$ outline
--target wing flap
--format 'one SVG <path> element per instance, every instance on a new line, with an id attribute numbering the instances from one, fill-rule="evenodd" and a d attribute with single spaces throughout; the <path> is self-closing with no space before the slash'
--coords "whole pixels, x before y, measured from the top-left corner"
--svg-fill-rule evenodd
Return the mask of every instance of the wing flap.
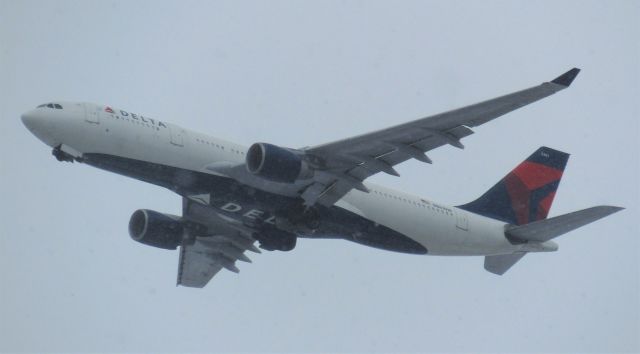
<path id="1" fill-rule="evenodd" d="M 321 180 L 317 180 L 304 191 L 303 197 L 308 205 L 312 205 L 316 202 L 329 206 L 333 204 L 353 188 L 366 192 L 366 187 L 361 186 L 361 182 L 370 176 L 380 172 L 384 172 L 391 175 L 400 176 L 393 166 L 413 158 L 426 163 L 432 163 L 431 159 L 423 153 L 443 145 L 450 144 L 460 146 L 459 140 L 474 133 L 471 129 L 462 125 L 445 131 L 435 131 L 431 129 L 422 129 L 412 135 L 414 140 L 400 139 L 374 142 L 368 152 L 364 149 L 343 152 L 329 162 L 326 168 L 332 168 L 336 171 Z"/>
<path id="2" fill-rule="evenodd" d="M 192 287 L 201 288 L 205 286 L 213 276 L 215 276 L 223 267 L 214 259 L 203 253 L 201 245 L 197 244 L 191 245 L 184 245 L 180 247 L 180 252 L 178 272 L 177 285 L 181 285 L 187 287 Z"/>
<path id="3" fill-rule="evenodd" d="M 239 270 L 235 264 L 238 260 L 251 263 L 251 260 L 243 253 L 254 248 L 253 243 L 247 244 L 244 240 L 240 240 L 226 235 L 217 235 L 208 237 L 197 237 L 194 243 L 182 245 L 180 249 L 180 254 L 177 285 L 192 287 L 202 288 L 223 268 L 238 274 Z"/>

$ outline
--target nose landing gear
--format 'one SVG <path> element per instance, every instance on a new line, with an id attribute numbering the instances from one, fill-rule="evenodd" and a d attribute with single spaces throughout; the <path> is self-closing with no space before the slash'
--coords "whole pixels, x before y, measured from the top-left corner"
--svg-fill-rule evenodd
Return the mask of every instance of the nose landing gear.
<path id="1" fill-rule="evenodd" d="M 61 150 L 61 145 L 57 145 L 52 151 L 52 154 L 58 161 L 63 162 L 72 162 L 72 164 L 75 160 L 75 158 L 71 155 Z"/>

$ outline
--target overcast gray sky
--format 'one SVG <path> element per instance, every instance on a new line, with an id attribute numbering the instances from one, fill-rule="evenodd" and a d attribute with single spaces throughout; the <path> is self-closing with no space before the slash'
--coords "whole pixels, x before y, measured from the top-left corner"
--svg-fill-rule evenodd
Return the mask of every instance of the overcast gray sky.
<path id="1" fill-rule="evenodd" d="M 0 207 L 0 351 L 352 351 L 583 352 L 640 351 L 639 181 L 640 1 L 432 2 L 317 1 L 265 2 L 18 1 L 0 0 L 0 189 L 3 201 Z M 474 199 L 542 144 L 572 153 L 551 216 L 599 204 L 625 205 L 627 210 L 559 238 L 559 253 L 529 255 L 501 278 L 482 270 L 482 257 L 428 257 L 389 253 L 340 240 L 301 240 L 294 252 L 256 255 L 253 264 L 240 264 L 241 274 L 222 272 L 203 290 L 174 287 L 178 254 L 132 242 L 127 233 L 128 216 L 138 207 L 179 214 L 180 198 L 167 190 L 83 165 L 57 163 L 48 149 L 22 126 L 19 115 L 41 103 L 59 99 L 105 103 L 246 144 L 262 141 L 293 147 L 319 144 L 462 106 L 549 80 L 575 66 L 584 69 L 571 88 L 479 128 L 465 142 L 464 152 L 447 146 L 432 153 L 433 166 L 411 161 L 400 166 L 401 178 L 377 176 L 371 180 L 453 205 Z"/>

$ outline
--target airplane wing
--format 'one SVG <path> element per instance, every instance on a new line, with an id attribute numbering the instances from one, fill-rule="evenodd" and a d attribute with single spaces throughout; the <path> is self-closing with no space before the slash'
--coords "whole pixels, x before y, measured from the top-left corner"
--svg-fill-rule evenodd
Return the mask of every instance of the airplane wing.
<path id="1" fill-rule="evenodd" d="M 193 244 L 188 244 L 180 246 L 180 253 L 177 285 L 201 288 L 205 286 L 210 280 L 214 276 L 223 268 L 238 274 L 239 270 L 235 265 L 235 261 L 240 260 L 246 262 L 251 262 L 244 252 L 254 246 L 249 241 L 238 236 L 216 235 L 205 237 L 197 237 Z"/>
<path id="2" fill-rule="evenodd" d="M 296 150 L 314 170 L 312 179 L 298 180 L 292 183 L 274 182 L 249 173 L 244 163 L 215 163 L 204 167 L 209 171 L 222 174 L 259 189 L 292 197 L 301 197 L 307 207 L 317 203 L 330 207 L 352 189 L 369 192 L 363 182 L 366 178 L 380 172 L 398 176 L 398 172 L 392 167 L 410 159 L 415 159 L 427 163 L 433 162 L 424 153 L 444 145 L 451 145 L 458 148 L 465 148 L 459 140 L 474 133 L 470 128 L 481 125 L 512 111 L 568 88 L 581 69 L 573 68 L 550 82 L 465 107 L 369 133 L 313 147 Z"/>
<path id="3" fill-rule="evenodd" d="M 181 286 L 202 288 L 223 268 L 236 273 L 240 272 L 234 263 L 239 260 L 246 262 L 252 262 L 243 252 L 248 251 L 261 253 L 254 245 L 255 241 L 247 230 L 237 227 L 231 227 L 217 216 L 214 210 L 208 206 L 202 196 L 194 196 L 183 199 L 183 217 L 190 222 L 194 222 L 206 228 L 193 235 L 191 242 L 187 242 L 180 246 L 180 251 L 177 284 Z"/>
<path id="4" fill-rule="evenodd" d="M 393 166 L 412 158 L 427 163 L 432 161 L 424 153 L 447 144 L 459 148 L 465 148 L 459 140 L 474 133 L 470 128 L 481 125 L 512 111 L 553 94 L 568 87 L 579 73 L 580 69 L 574 68 L 555 79 L 530 88 L 462 108 L 409 122 L 381 130 L 309 148 L 303 150 L 314 164 L 320 166 L 315 172 L 314 181 L 300 194 L 308 206 L 317 203 L 332 205 L 352 189 L 368 190 L 361 182 L 371 175 L 381 172 L 399 176 Z"/>

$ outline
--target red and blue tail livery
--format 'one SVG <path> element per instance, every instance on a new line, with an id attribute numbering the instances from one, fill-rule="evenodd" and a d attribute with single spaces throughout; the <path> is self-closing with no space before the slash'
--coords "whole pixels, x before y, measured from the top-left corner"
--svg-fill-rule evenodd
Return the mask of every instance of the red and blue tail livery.
<path id="1" fill-rule="evenodd" d="M 569 156 L 569 154 L 546 147 L 541 147 L 513 170 L 499 182 L 479 198 L 473 202 L 460 206 L 460 208 L 478 214 L 503 221 L 515 225 L 523 225 L 535 221 L 546 219 L 553 201 Z"/>

